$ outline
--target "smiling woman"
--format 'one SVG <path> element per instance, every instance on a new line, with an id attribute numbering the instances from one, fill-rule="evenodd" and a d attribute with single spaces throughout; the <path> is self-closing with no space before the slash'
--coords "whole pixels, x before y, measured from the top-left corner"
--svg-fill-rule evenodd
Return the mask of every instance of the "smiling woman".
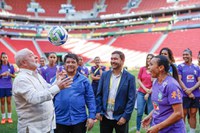
<path id="1" fill-rule="evenodd" d="M 146 107 L 147 111 L 145 111 L 149 114 L 152 111 L 153 107 L 151 100 L 152 83 L 152 80 L 151 75 L 149 71 L 149 64 L 151 60 L 154 56 L 153 54 L 148 54 L 146 58 L 146 66 L 140 68 L 140 70 L 138 76 L 138 83 L 140 87 L 139 88 L 137 94 L 137 133 L 140 133 L 140 129 L 142 117 Z"/>
<path id="2" fill-rule="evenodd" d="M 16 77 L 15 76 L 14 73 L 15 73 L 13 65 L 11 65 L 8 61 L 8 57 L 6 53 L 2 52 L 0 58 L 1 58 L 0 61 L 0 92 L 1 109 L 2 117 L 1 124 L 5 124 L 6 122 L 11 123 L 13 123 L 13 121 L 11 117 L 11 107 L 12 85 L 12 78 Z M 7 112 L 8 119 L 6 119 L 5 104 L 6 103 L 7 104 L 7 108 L 8 114 Z"/>
<path id="3" fill-rule="evenodd" d="M 180 84 L 184 92 L 183 93 L 183 101 L 184 115 L 184 119 L 186 116 L 188 112 L 190 117 L 189 119 L 190 129 L 190 133 L 194 133 L 196 128 L 196 116 L 197 110 L 200 106 L 199 99 L 200 101 L 200 92 L 199 88 L 200 84 L 200 70 L 198 66 L 192 63 L 192 51 L 188 48 L 183 51 L 183 57 L 184 63 L 180 64 L 178 67 L 179 74 Z M 190 110 L 189 112 L 187 111 Z"/>
<path id="4" fill-rule="evenodd" d="M 51 83 L 53 79 L 56 75 L 56 71 L 57 73 L 58 71 L 61 72 L 62 68 L 61 66 L 60 68 L 60 66 L 56 64 L 57 60 L 57 56 L 56 53 L 52 52 L 50 52 L 48 58 L 49 64 L 41 68 L 40 71 L 43 78 L 49 83 Z"/>
<path id="5" fill-rule="evenodd" d="M 182 96 L 181 89 L 178 82 L 172 77 L 168 74 L 169 68 L 170 68 L 169 64 L 169 60 L 165 56 L 159 55 L 160 56 L 155 56 L 151 61 L 149 66 L 152 77 L 157 79 L 153 82 L 152 91 L 152 97 L 151 97 L 154 108 L 154 109 L 142 122 L 143 127 L 146 129 L 152 121 L 152 125 L 153 126 L 148 129 L 147 129 L 147 133 L 158 133 L 156 132 L 162 133 L 173 132 L 186 133 L 184 121 L 183 122 Z M 173 70 L 176 71 L 176 69 Z"/>

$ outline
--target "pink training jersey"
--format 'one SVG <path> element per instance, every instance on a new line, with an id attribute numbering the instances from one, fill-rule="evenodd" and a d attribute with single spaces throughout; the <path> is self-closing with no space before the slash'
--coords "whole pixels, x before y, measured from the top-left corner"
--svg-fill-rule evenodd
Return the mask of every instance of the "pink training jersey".
<path id="1" fill-rule="evenodd" d="M 141 67 L 138 75 L 138 79 L 140 79 L 144 86 L 149 89 L 152 87 L 152 82 L 150 73 L 147 73 L 147 71 L 146 67 Z M 139 87 L 138 91 L 143 93 L 146 94 L 146 91 L 141 87 Z"/>

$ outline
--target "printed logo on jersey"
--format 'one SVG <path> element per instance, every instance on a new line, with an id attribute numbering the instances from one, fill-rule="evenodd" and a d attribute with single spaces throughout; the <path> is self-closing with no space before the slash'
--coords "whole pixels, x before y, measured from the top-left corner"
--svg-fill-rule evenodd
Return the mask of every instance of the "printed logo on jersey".
<path id="1" fill-rule="evenodd" d="M 158 101 L 162 101 L 162 94 L 163 93 L 159 92 L 158 97 Z"/>
<path id="2" fill-rule="evenodd" d="M 153 102 L 154 111 L 155 110 L 159 110 L 159 105 L 155 102 Z"/>
<path id="3" fill-rule="evenodd" d="M 194 75 L 187 75 L 186 80 L 187 78 L 187 82 L 194 82 Z"/>
<path id="4" fill-rule="evenodd" d="M 177 89 L 177 90 L 172 92 L 171 94 L 171 98 L 176 99 L 177 97 L 180 101 L 181 97 L 181 93 L 179 89 Z"/>
<path id="5" fill-rule="evenodd" d="M 173 91 L 171 94 L 171 98 L 176 99 L 177 95 L 176 91 Z"/>

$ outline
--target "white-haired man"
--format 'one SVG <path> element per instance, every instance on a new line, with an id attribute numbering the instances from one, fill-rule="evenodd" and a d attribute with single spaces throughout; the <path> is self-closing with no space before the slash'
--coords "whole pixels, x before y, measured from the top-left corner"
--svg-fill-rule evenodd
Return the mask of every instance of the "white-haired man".
<path id="1" fill-rule="evenodd" d="M 13 86 L 13 96 L 15 101 L 17 114 L 18 114 L 18 133 L 48 133 L 54 130 L 55 128 L 55 115 L 54 108 L 52 100 L 55 95 L 61 90 L 65 88 L 68 88 L 72 82 L 73 81 L 68 78 L 63 78 L 60 72 L 60 74 L 56 83 L 52 86 L 51 86 L 43 79 L 41 75 L 37 73 L 36 68 L 37 70 L 37 65 L 35 61 L 35 56 L 32 51 L 26 48 L 21 50 L 16 53 L 15 58 L 16 63 L 20 69 L 20 71 L 17 77 L 15 78 Z"/>

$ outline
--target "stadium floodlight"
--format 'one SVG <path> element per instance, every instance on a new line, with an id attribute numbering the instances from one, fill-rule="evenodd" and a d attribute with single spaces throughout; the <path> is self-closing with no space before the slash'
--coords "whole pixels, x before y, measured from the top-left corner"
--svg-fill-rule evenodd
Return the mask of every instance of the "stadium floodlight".
<path id="1" fill-rule="evenodd" d="M 45 10 L 41 7 L 39 3 L 35 2 L 30 2 L 29 6 L 28 4 L 27 12 L 31 12 L 35 13 L 35 16 L 38 17 L 38 13 L 45 13 Z"/>
<path id="2" fill-rule="evenodd" d="M 0 9 L 5 10 L 12 10 L 12 7 L 6 4 L 7 3 L 3 0 L 0 0 Z"/>

